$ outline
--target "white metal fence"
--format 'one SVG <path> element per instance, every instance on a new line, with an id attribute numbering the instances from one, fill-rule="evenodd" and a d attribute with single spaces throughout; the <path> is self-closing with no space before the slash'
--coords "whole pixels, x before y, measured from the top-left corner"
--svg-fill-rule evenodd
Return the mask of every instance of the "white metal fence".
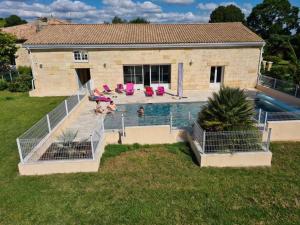
<path id="1" fill-rule="evenodd" d="M 194 140 L 198 142 L 201 147 L 203 153 L 207 154 L 212 153 L 223 153 L 246 152 L 269 151 L 269 145 L 270 141 L 271 129 L 269 129 L 267 140 L 263 142 L 263 133 L 259 130 L 231 131 L 213 132 L 202 129 L 198 123 L 194 122 L 192 135 Z"/>
<path id="2" fill-rule="evenodd" d="M 139 126 L 148 126 L 165 125 L 169 125 L 170 127 L 170 131 L 174 129 L 187 129 L 191 128 L 192 123 L 196 116 L 197 115 L 191 115 L 191 113 L 187 113 L 186 115 L 180 114 L 174 114 L 154 116 L 142 115 L 144 116 L 130 115 L 126 115 L 118 113 L 116 113 L 111 115 L 107 115 L 105 119 L 105 130 L 119 130 L 123 135 L 124 137 L 125 133 L 126 127 Z"/>
<path id="3" fill-rule="evenodd" d="M 30 161 L 41 161 L 74 160 L 95 159 L 95 154 L 99 144 L 102 142 L 104 135 L 104 129 L 103 120 L 99 120 L 97 126 L 90 136 L 88 136 L 85 138 L 78 139 L 76 136 L 77 131 L 73 132 L 73 134 L 75 133 L 74 137 L 69 139 L 69 137 L 66 138 L 62 137 L 52 137 L 46 141 L 50 143 L 50 144 L 45 151 L 42 151 L 39 155 L 37 152 L 37 156 L 33 157 Z M 67 132 L 72 132 L 71 130 Z"/>
<path id="4" fill-rule="evenodd" d="M 258 79 L 258 84 L 280 91 L 293 96 L 300 98 L 300 94 L 299 85 L 297 85 L 291 82 L 284 81 L 267 76 L 261 75 L 260 75 Z"/>
<path id="5" fill-rule="evenodd" d="M 79 90 L 76 94 L 69 97 L 63 102 L 41 119 L 23 134 L 16 139 L 17 143 L 21 162 L 23 163 L 27 162 L 28 158 L 32 155 L 34 151 L 38 148 L 45 142 L 52 132 L 68 115 L 77 106 L 87 93 L 88 86 L 88 82 L 84 87 Z"/>

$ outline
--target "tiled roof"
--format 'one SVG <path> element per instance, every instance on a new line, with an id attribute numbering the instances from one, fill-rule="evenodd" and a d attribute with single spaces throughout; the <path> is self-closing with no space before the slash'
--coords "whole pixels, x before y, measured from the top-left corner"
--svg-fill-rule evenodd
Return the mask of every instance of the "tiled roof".
<path id="1" fill-rule="evenodd" d="M 223 43 L 246 42 L 263 42 L 263 40 L 257 35 L 240 23 L 209 23 L 205 24 L 77 24 L 55 25 L 50 25 L 29 39 L 25 44 L 32 45 L 108 45 L 119 45 L 142 44 L 168 44 L 191 43 Z"/>
<path id="2" fill-rule="evenodd" d="M 71 22 L 68 22 L 68 21 L 55 18 L 50 18 L 47 20 L 48 21 L 43 23 L 38 20 L 33 22 L 28 23 L 14 26 L 10 27 L 1 28 L 1 31 L 12 34 L 16 36 L 18 40 L 27 40 L 37 33 L 41 28 L 42 27 L 46 27 L 44 26 L 50 25 L 67 24 Z"/>
<path id="3" fill-rule="evenodd" d="M 15 35 L 18 40 L 27 40 L 31 37 L 37 33 L 37 27 L 35 24 L 31 23 L 26 23 L 28 24 L 25 24 L 9 27 L 2 28 L 1 31 Z"/>

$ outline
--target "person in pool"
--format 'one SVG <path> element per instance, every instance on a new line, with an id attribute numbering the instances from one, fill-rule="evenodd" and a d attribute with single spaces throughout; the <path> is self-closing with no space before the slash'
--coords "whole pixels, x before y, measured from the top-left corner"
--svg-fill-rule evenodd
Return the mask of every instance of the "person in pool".
<path id="1" fill-rule="evenodd" d="M 144 116 L 144 111 L 145 113 L 144 108 L 142 105 L 138 110 L 138 112 L 137 110 L 138 116 L 142 117 L 140 116 Z"/>

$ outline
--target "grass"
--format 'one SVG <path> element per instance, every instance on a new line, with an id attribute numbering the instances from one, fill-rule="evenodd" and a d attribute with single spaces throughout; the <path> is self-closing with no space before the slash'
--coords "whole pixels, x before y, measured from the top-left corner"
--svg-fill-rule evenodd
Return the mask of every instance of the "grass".
<path id="1" fill-rule="evenodd" d="M 29 98 L 24 94 L 12 94 L 5 92 L 0 92 L 0 127 L 1 131 L 0 144 L 0 224 L 8 225 L 13 224 L 149 224 L 276 224 L 299 224 L 300 218 L 300 143 L 273 143 L 271 147 L 273 154 L 273 164 L 271 168 L 238 169 L 229 169 L 199 168 L 194 162 L 188 147 L 184 144 L 144 146 L 138 145 L 108 145 L 103 156 L 99 173 L 87 173 L 29 177 L 22 177 L 17 174 L 18 153 L 14 139 L 29 127 L 62 100 L 62 98 Z"/>

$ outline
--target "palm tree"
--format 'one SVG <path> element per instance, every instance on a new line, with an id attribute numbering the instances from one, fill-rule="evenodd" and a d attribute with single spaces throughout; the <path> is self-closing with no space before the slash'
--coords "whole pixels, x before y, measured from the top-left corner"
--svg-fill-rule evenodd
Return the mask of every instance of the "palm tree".
<path id="1" fill-rule="evenodd" d="M 253 114 L 254 116 L 254 107 L 253 103 L 247 100 L 244 91 L 237 88 L 222 87 L 218 93 L 213 93 L 213 97 L 209 98 L 208 103 L 198 115 L 198 122 L 202 128 L 208 131 L 222 131 L 245 130 L 250 129 L 254 127 Z"/>

